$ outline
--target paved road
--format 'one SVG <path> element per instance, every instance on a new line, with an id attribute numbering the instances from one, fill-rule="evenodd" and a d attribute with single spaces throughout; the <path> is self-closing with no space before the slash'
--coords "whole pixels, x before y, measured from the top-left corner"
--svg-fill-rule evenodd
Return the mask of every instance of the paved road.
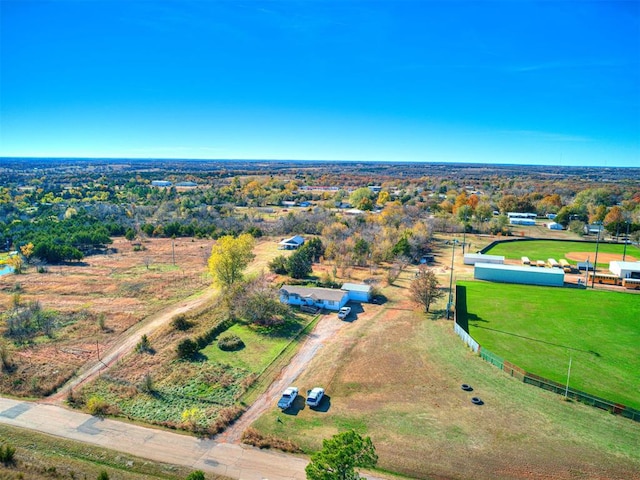
<path id="1" fill-rule="evenodd" d="M 277 452 L 261 450 L 251 447 L 199 439 L 166 431 L 153 429 L 107 419 L 103 419 L 54 405 L 19 401 L 0 397 L 0 423 L 37 431 L 55 436 L 99 446 L 160 462 L 171 463 L 243 480 L 301 480 L 306 478 L 304 470 L 308 459 Z"/>

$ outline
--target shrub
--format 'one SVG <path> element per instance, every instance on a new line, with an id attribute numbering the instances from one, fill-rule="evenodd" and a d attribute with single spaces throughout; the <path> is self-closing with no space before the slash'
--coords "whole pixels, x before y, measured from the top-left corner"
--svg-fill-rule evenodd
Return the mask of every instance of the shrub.
<path id="1" fill-rule="evenodd" d="M 108 403 L 99 397 L 93 396 L 88 399 L 86 406 L 88 411 L 92 415 L 105 415 L 108 411 L 109 406 Z"/>
<path id="2" fill-rule="evenodd" d="M 147 393 L 151 393 L 154 391 L 154 387 L 153 378 L 150 373 L 146 373 L 144 376 L 140 385 L 140 389 L 145 392 Z"/>
<path id="3" fill-rule="evenodd" d="M 205 480 L 205 476 L 203 471 L 198 470 L 198 471 L 191 472 L 186 478 L 185 480 Z"/>
<path id="4" fill-rule="evenodd" d="M 153 353 L 153 350 L 150 344 L 150 342 L 146 334 L 144 334 L 138 343 L 135 348 L 138 353 L 143 353 L 147 352 L 149 353 Z"/>
<path id="5" fill-rule="evenodd" d="M 243 433 L 242 442 L 249 445 L 255 446 L 262 449 L 267 448 L 276 448 L 286 452 L 297 453 L 303 452 L 298 445 L 289 440 L 280 439 L 272 435 L 264 435 L 254 428 L 250 427 Z"/>
<path id="6" fill-rule="evenodd" d="M 244 347 L 244 343 L 241 338 L 234 334 L 229 334 L 221 337 L 218 341 L 218 347 L 222 350 L 227 351 L 231 351 L 238 350 Z"/>
<path id="7" fill-rule="evenodd" d="M 193 358 L 199 349 L 199 341 L 198 343 L 188 338 L 183 340 L 178 344 L 177 348 L 177 352 L 178 358 L 183 359 L 189 359 Z"/>
<path id="8" fill-rule="evenodd" d="M 97 480 L 109 480 L 109 476 L 107 472 L 103 470 L 98 474 Z"/>
<path id="9" fill-rule="evenodd" d="M 185 331 L 189 330 L 193 325 L 193 323 L 189 321 L 185 315 L 179 315 L 175 317 L 174 317 L 171 323 L 171 324 L 176 330 Z"/>
<path id="10" fill-rule="evenodd" d="M 5 466 L 14 463 L 15 448 L 10 445 L 0 446 L 0 460 Z"/>

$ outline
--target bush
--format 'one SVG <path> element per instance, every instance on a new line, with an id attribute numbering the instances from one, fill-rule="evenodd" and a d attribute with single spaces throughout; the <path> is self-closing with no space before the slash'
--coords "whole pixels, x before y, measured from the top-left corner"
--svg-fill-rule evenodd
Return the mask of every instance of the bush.
<path id="1" fill-rule="evenodd" d="M 241 338 L 234 334 L 228 334 L 221 337 L 218 341 L 218 347 L 222 350 L 227 351 L 231 351 L 238 350 L 244 347 L 245 345 Z"/>
<path id="2" fill-rule="evenodd" d="M 87 411 L 92 415 L 98 415 L 98 416 L 107 414 L 109 407 L 108 403 L 99 397 L 93 396 L 88 399 L 86 406 L 87 406 Z"/>
<path id="3" fill-rule="evenodd" d="M 192 359 L 198 351 L 199 349 L 198 343 L 188 338 L 183 340 L 178 344 L 177 348 L 177 352 L 178 358 L 183 359 Z"/>
<path id="4" fill-rule="evenodd" d="M 301 453 L 302 451 L 299 446 L 289 440 L 280 439 L 272 435 L 264 435 L 254 428 L 250 427 L 243 433 L 242 442 L 249 445 L 255 446 L 262 449 L 267 448 L 276 448 L 286 452 L 297 453 Z"/>
<path id="5" fill-rule="evenodd" d="M 190 329 L 193 325 L 193 323 L 189 321 L 185 315 L 179 315 L 175 317 L 174 317 L 171 323 L 172 326 L 177 330 L 182 331 L 186 331 Z"/>
<path id="6" fill-rule="evenodd" d="M 103 470 L 98 474 L 97 480 L 109 480 L 109 476 L 107 472 Z"/>
<path id="7" fill-rule="evenodd" d="M 198 470 L 198 471 L 191 472 L 186 478 L 185 480 L 205 480 L 205 476 L 203 471 Z"/>
<path id="8" fill-rule="evenodd" d="M 14 463 L 15 448 L 10 445 L 0 446 L 0 461 L 6 466 Z"/>
<path id="9" fill-rule="evenodd" d="M 139 353 L 153 353 L 154 351 L 151 346 L 148 338 L 146 334 L 144 334 L 141 338 L 139 342 L 137 344 L 135 350 Z"/>

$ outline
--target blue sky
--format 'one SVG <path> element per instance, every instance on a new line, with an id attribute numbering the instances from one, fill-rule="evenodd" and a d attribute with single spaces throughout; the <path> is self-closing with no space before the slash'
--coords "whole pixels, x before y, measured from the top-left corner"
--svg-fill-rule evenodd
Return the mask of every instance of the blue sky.
<path id="1" fill-rule="evenodd" d="M 640 1 L 388 1 L 185 1 L 86 0 L 72 1 L 0 0 L 0 156 L 312 159 L 546 164 L 564 165 L 640 166 Z"/>

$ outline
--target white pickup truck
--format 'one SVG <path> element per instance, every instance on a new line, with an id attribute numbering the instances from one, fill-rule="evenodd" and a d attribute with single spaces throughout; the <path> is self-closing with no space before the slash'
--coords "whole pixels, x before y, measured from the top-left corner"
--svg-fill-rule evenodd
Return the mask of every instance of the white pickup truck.
<path id="1" fill-rule="evenodd" d="M 341 319 L 345 319 L 349 314 L 351 312 L 351 308 L 349 307 L 343 307 L 339 310 L 338 314 L 338 318 Z"/>
<path id="2" fill-rule="evenodd" d="M 279 401 L 278 402 L 277 406 L 283 410 L 290 408 L 293 404 L 298 394 L 298 387 L 288 387 L 283 393 Z"/>

